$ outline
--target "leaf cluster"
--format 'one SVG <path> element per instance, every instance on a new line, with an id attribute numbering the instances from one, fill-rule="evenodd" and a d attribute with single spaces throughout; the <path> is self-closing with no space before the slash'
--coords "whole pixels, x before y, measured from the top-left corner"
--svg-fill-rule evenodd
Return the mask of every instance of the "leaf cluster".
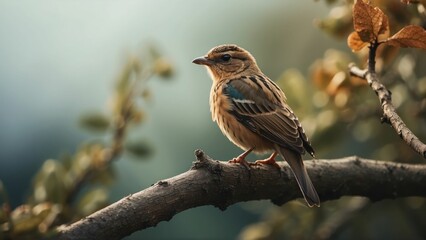
<path id="1" fill-rule="evenodd" d="M 80 120 L 80 125 L 84 128 L 110 137 L 106 142 L 94 141 L 84 144 L 72 156 L 65 156 L 60 160 L 50 159 L 45 161 L 34 178 L 28 201 L 13 209 L 7 197 L 7 192 L 0 180 L 0 239 L 29 239 L 48 238 L 55 235 L 56 227 L 62 224 L 69 224 L 90 214 L 108 205 L 108 186 L 114 181 L 116 176 L 113 163 L 122 153 L 129 152 L 137 159 L 147 159 L 152 152 L 152 147 L 148 141 L 140 138 L 129 141 L 128 128 L 143 123 L 146 117 L 141 102 L 149 101 L 151 94 L 147 84 L 148 80 L 156 76 L 162 79 L 169 79 L 174 72 L 171 63 L 164 57 L 159 54 L 157 49 L 150 47 L 148 51 L 148 61 L 143 65 L 140 58 L 130 57 L 118 77 L 110 105 L 109 114 L 97 111 L 83 115 Z"/>
<path id="2" fill-rule="evenodd" d="M 353 7 L 353 18 L 354 30 L 348 37 L 348 46 L 354 51 L 361 51 L 363 48 L 372 44 L 387 44 L 398 47 L 406 47 L 426 49 L 426 30 L 419 26 L 413 25 L 406 26 L 396 33 L 389 37 L 389 21 L 387 15 L 383 13 L 381 9 L 377 7 L 373 7 L 361 0 L 357 0 Z"/>

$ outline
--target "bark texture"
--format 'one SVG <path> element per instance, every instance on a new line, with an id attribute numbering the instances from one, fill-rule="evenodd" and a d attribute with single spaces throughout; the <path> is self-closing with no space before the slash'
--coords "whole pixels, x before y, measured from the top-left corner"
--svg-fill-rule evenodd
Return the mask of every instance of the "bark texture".
<path id="1" fill-rule="evenodd" d="M 270 166 L 257 166 L 249 170 L 238 164 L 232 164 L 211 159 L 200 150 L 196 150 L 197 159 L 190 170 L 174 177 L 160 181 L 148 188 L 139 192 L 128 196 L 71 225 L 60 227 L 56 239 L 120 239 L 136 231 L 155 226 L 162 221 L 168 221 L 175 215 L 182 211 L 192 208 L 205 205 L 213 205 L 222 210 L 235 203 L 254 200 L 269 199 L 277 205 L 281 205 L 291 200 L 302 197 L 300 191 L 288 165 L 283 162 L 278 163 L 282 166 L 282 171 Z M 412 196 L 426 196 L 426 165 L 413 165 L 363 159 L 354 156 L 332 160 L 317 160 L 305 161 L 305 165 L 322 201 L 337 199 L 343 196 L 364 196 L 374 201 L 385 199 Z"/>

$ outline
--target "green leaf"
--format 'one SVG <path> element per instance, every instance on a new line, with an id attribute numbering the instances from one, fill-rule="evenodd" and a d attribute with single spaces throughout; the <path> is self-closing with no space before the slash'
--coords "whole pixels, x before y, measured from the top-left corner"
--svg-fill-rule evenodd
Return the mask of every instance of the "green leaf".
<path id="1" fill-rule="evenodd" d="M 87 216 L 92 213 L 106 206 L 107 205 L 108 197 L 108 192 L 106 188 L 99 187 L 86 192 L 79 202 L 77 206 L 78 211 L 81 216 Z"/>
<path id="2" fill-rule="evenodd" d="M 153 152 L 153 148 L 150 143 L 144 140 L 139 140 L 137 141 L 131 141 L 126 143 L 125 146 L 125 150 L 133 155 L 139 159 L 145 159 L 149 157 Z"/>
<path id="3" fill-rule="evenodd" d="M 46 160 L 40 170 L 37 174 L 34 180 L 33 199 L 36 203 L 47 202 L 60 203 L 64 203 L 66 196 L 66 185 L 65 180 L 66 172 L 64 168 L 60 162 L 53 160 Z"/>
<path id="4" fill-rule="evenodd" d="M 169 60 L 165 58 L 161 57 L 159 58 L 157 58 L 154 62 L 154 67 L 153 69 L 155 74 L 156 74 L 159 76 L 164 79 L 167 79 L 173 76 L 174 71 L 173 66 Z"/>
<path id="5" fill-rule="evenodd" d="M 80 121 L 80 126 L 81 126 L 89 130 L 100 132 L 102 131 L 106 131 L 110 125 L 110 120 L 108 117 L 101 113 L 90 113 L 81 117 L 79 123 Z"/>
<path id="6" fill-rule="evenodd" d="M 96 175 L 91 178 L 90 181 L 92 183 L 99 183 L 103 185 L 110 185 L 115 182 L 116 177 L 115 168 L 111 165 L 107 166 L 107 167 L 97 170 Z"/>
<path id="7" fill-rule="evenodd" d="M 21 205 L 12 212 L 13 230 L 16 234 L 32 231 L 33 231 L 38 228 L 36 227 L 45 219 L 37 217 L 32 214 L 31 207 L 28 205 Z"/>

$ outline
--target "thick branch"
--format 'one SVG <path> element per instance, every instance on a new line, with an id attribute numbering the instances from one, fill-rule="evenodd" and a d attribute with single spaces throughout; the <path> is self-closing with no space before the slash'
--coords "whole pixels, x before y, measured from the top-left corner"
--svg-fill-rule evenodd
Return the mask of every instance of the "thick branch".
<path id="1" fill-rule="evenodd" d="M 405 124 L 398 114 L 396 112 L 394 105 L 392 104 L 391 93 L 379 80 L 375 72 L 360 69 L 353 64 L 349 66 L 350 73 L 355 76 L 366 79 L 370 86 L 375 92 L 379 98 L 383 112 L 382 122 L 389 123 L 403 140 L 415 151 L 420 154 L 424 158 L 426 158 L 426 145 L 422 142 L 419 139 Z"/>
<path id="2" fill-rule="evenodd" d="M 160 181 L 143 191 L 130 195 L 107 207 L 71 225 L 59 229 L 58 239 L 120 239 L 136 231 L 155 226 L 162 221 L 168 221 L 179 212 L 192 208 L 205 205 L 213 205 L 222 210 L 235 203 L 254 200 L 269 199 L 274 203 L 280 205 L 302 196 L 287 163 L 279 163 L 283 168 L 281 172 L 270 166 L 259 166 L 249 170 L 239 165 L 210 159 L 200 150 L 196 150 L 197 160 L 189 171 L 168 179 Z M 337 199 L 343 196 L 364 196 L 376 201 L 387 198 L 392 198 L 412 196 L 426 196 L 426 165 L 413 165 L 367 160 L 356 157 L 348 157 L 343 159 L 306 161 L 305 164 L 322 201 Z"/>

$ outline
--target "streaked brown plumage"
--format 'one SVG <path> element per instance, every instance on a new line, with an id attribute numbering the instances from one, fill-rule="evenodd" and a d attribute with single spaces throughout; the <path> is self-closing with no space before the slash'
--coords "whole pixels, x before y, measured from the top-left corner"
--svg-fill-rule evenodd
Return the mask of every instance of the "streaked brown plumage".
<path id="1" fill-rule="evenodd" d="M 244 159 L 251 151 L 259 153 L 274 151 L 268 159 L 258 161 L 254 164 L 269 164 L 279 167 L 276 163 L 274 158 L 279 153 L 289 164 L 294 174 L 305 199 L 309 206 L 320 206 L 320 200 L 304 166 L 301 156 L 307 151 L 314 157 L 314 151 L 298 119 L 286 102 L 286 97 L 280 88 L 264 74 L 260 70 L 253 56 L 247 51 L 235 45 L 221 45 L 210 50 L 206 56 L 194 59 L 193 63 L 206 66 L 213 80 L 210 96 L 210 105 L 213 121 L 216 121 L 222 132 L 235 144 L 246 151 L 230 162 L 240 163 L 248 168 L 249 164 Z"/>

